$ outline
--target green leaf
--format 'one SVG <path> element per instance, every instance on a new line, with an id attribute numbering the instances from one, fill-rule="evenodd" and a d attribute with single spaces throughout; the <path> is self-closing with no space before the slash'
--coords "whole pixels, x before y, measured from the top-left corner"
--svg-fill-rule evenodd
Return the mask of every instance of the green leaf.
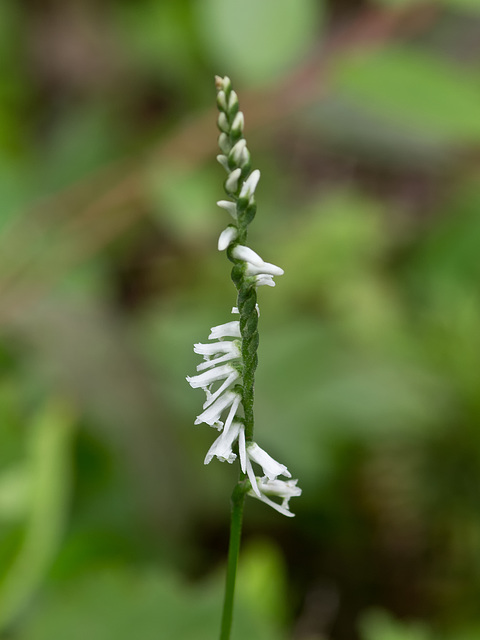
<path id="1" fill-rule="evenodd" d="M 236 0 L 203 0 L 197 4 L 198 26 L 200 36 L 220 75 L 229 74 L 251 84 L 274 80 L 296 64 L 312 47 L 319 30 L 319 3 L 313 0 L 263 0 L 244 0 L 240 3 Z"/>
<path id="2" fill-rule="evenodd" d="M 364 616 L 361 625 L 362 635 L 361 633 L 362 640 L 431 640 L 432 636 L 426 627 L 420 623 L 401 623 L 395 620 L 386 612 L 380 610 L 376 610 L 370 612 Z"/>
<path id="3" fill-rule="evenodd" d="M 30 501 L 24 535 L 16 556 L 0 580 L 0 632 L 9 626 L 26 604 L 30 597 L 40 584 L 56 552 L 62 536 L 69 493 L 69 452 L 71 447 L 72 429 L 72 416 L 68 408 L 59 402 L 51 402 L 38 417 L 32 426 L 28 461 L 28 473 L 31 479 Z"/>
<path id="4" fill-rule="evenodd" d="M 192 585 L 184 584 L 173 574 L 156 569 L 136 571 L 118 568 L 93 573 L 51 592 L 35 615 L 30 618 L 19 634 L 19 640 L 55 640 L 65 638 L 72 640 L 131 640 L 136 637 L 145 640 L 203 640 L 217 637 L 220 620 L 224 574 L 215 580 Z M 236 611 L 233 637 L 255 640 L 279 640 L 270 625 L 245 607 L 239 602 Z"/>
<path id="5" fill-rule="evenodd" d="M 478 116 L 480 105 L 480 90 L 476 75 L 461 69 L 448 62 L 420 52 L 394 47 L 361 56 L 357 54 L 339 63 L 337 70 L 337 89 L 344 95 L 359 102 L 382 116 L 388 115 L 395 126 L 416 126 L 422 135 L 439 137 L 455 143 L 470 143 L 480 140 L 480 120 Z"/>

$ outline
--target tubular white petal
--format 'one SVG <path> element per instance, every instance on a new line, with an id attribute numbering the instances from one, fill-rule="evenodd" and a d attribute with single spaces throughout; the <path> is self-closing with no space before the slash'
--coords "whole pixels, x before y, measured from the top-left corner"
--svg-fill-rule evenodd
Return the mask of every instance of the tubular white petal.
<path id="1" fill-rule="evenodd" d="M 247 492 L 250 496 L 255 497 L 259 499 L 280 513 L 288 517 L 293 517 L 296 515 L 291 512 L 288 508 L 273 501 L 263 494 L 258 494 L 251 490 Z"/>
<path id="2" fill-rule="evenodd" d="M 222 132 L 219 136 L 218 141 L 218 145 L 221 150 L 224 154 L 228 155 L 231 149 L 229 138 L 227 134 Z"/>
<path id="3" fill-rule="evenodd" d="M 231 130 L 231 132 L 237 134 L 242 132 L 244 127 L 244 116 L 243 114 L 240 110 L 236 115 L 232 123 Z"/>
<path id="4" fill-rule="evenodd" d="M 234 104 L 238 104 L 238 97 L 237 93 L 233 90 L 232 90 L 229 97 L 228 104 L 228 109 L 229 111 L 236 105 Z"/>
<path id="5" fill-rule="evenodd" d="M 234 257 L 239 260 L 242 260 L 260 266 L 264 264 L 263 260 L 258 254 L 248 247 L 241 245 L 237 245 L 232 252 Z"/>
<path id="6" fill-rule="evenodd" d="M 243 473 L 246 473 L 247 457 L 246 453 L 245 434 L 244 426 L 242 425 L 241 430 L 240 428 L 238 439 L 238 443 L 240 462 L 241 469 Z"/>
<path id="7" fill-rule="evenodd" d="M 239 341 L 220 341 L 222 342 L 208 343 L 205 344 L 199 343 L 194 344 L 194 352 L 201 355 L 207 356 L 211 356 L 215 355 L 219 353 L 228 353 L 235 354 L 240 353 L 239 348 Z"/>
<path id="8" fill-rule="evenodd" d="M 207 399 L 203 405 L 203 408 L 206 409 L 228 388 L 238 379 L 240 375 L 238 371 L 234 370 L 226 379 L 218 389 L 212 394 L 211 394 L 209 390 L 205 389 L 207 395 Z"/>
<path id="9" fill-rule="evenodd" d="M 223 200 L 217 202 L 218 206 L 224 209 L 236 220 L 237 218 L 236 204 L 234 202 Z"/>
<path id="10" fill-rule="evenodd" d="M 259 489 L 257 485 L 257 482 L 253 468 L 249 458 L 247 456 L 246 463 L 246 472 L 250 482 L 252 490 L 257 497 L 261 499 L 261 494 Z"/>
<path id="11" fill-rule="evenodd" d="M 260 172 L 258 169 L 253 171 L 243 184 L 240 194 L 240 198 L 244 197 L 249 198 L 254 194 L 260 178 Z"/>
<path id="12" fill-rule="evenodd" d="M 284 271 L 279 267 L 270 263 L 265 262 L 258 254 L 248 247 L 241 245 L 237 245 L 232 252 L 233 258 L 247 262 L 246 275 L 253 275 L 268 274 L 273 276 L 278 275 L 283 275 Z"/>
<path id="13" fill-rule="evenodd" d="M 229 225 L 220 235 L 218 242 L 218 250 L 221 251 L 225 250 L 237 236 L 238 232 L 237 228 L 231 225 Z"/>
<path id="14" fill-rule="evenodd" d="M 221 131 L 227 133 L 229 130 L 229 125 L 227 117 L 225 113 L 221 112 L 218 117 L 217 123 Z"/>
<path id="15" fill-rule="evenodd" d="M 224 111 L 228 110 L 227 109 L 227 105 L 225 93 L 223 90 L 220 90 L 217 95 L 217 100 L 219 107 Z"/>
<path id="16" fill-rule="evenodd" d="M 225 183 L 225 187 L 227 191 L 232 192 L 237 191 L 238 185 L 238 181 L 241 175 L 241 169 L 237 168 L 231 172 L 227 179 Z"/>
<path id="17" fill-rule="evenodd" d="M 211 328 L 211 332 L 208 338 L 214 340 L 219 339 L 225 337 L 233 337 L 239 338 L 241 337 L 239 321 L 231 321 L 231 322 L 216 326 Z"/>
<path id="18" fill-rule="evenodd" d="M 278 276 L 283 275 L 284 273 L 283 269 L 273 264 L 264 262 L 262 266 L 257 266 L 247 262 L 247 264 L 245 272 L 247 276 L 267 275 Z"/>
<path id="19" fill-rule="evenodd" d="M 223 428 L 223 423 L 219 419 L 224 410 L 238 400 L 240 403 L 240 397 L 236 392 L 228 391 L 222 395 L 210 406 L 198 416 L 195 421 L 195 425 L 203 423 L 207 424 L 210 426 L 214 426 L 219 429 Z"/>
<path id="20" fill-rule="evenodd" d="M 265 451 L 254 442 L 247 443 L 247 457 L 261 466 L 265 475 L 271 480 L 276 479 L 280 474 L 290 478 L 291 476 L 286 466 L 276 461 Z"/>
<path id="21" fill-rule="evenodd" d="M 216 158 L 219 163 L 227 172 L 227 174 L 230 170 L 228 164 L 228 160 L 226 155 L 220 154 L 221 155 L 217 155 Z"/>
<path id="22" fill-rule="evenodd" d="M 224 430 L 220 436 L 216 439 L 208 451 L 203 464 L 209 464 L 215 455 L 221 462 L 225 461 L 231 463 L 238 457 L 232 452 L 232 446 L 237 437 L 242 426 L 241 423 L 234 421 L 228 431 Z"/>
<path id="23" fill-rule="evenodd" d="M 241 400 L 241 396 L 237 393 L 236 396 L 233 401 L 228 415 L 225 421 L 224 431 L 228 431 L 235 417 L 236 413 L 237 410 Z"/>
<path id="24" fill-rule="evenodd" d="M 298 479 L 285 480 L 287 481 L 277 479 L 273 480 L 263 478 L 259 480 L 258 485 L 261 492 L 267 495 L 271 495 L 278 496 L 284 499 L 288 503 L 289 498 L 300 496 L 302 492 L 301 488 L 297 486 Z"/>
<path id="25" fill-rule="evenodd" d="M 236 359 L 242 357 L 239 349 L 237 352 L 227 353 L 222 356 L 209 360 L 200 364 L 196 367 L 197 371 L 203 371 L 210 368 L 218 365 L 224 362 L 228 362 L 230 360 Z"/>
<path id="26" fill-rule="evenodd" d="M 245 149 L 246 149 L 246 140 L 243 138 L 237 142 L 233 147 L 230 152 L 230 157 L 232 158 L 236 165 L 238 165 Z"/>
<path id="27" fill-rule="evenodd" d="M 256 285 L 257 287 L 261 286 L 266 285 L 266 286 L 275 287 L 275 283 L 272 275 L 262 274 L 255 277 Z"/>
<path id="28" fill-rule="evenodd" d="M 192 388 L 205 388 L 212 383 L 219 380 L 229 377 L 233 372 L 238 373 L 230 364 L 227 364 L 202 373 L 195 376 L 187 376 L 186 379 Z"/>

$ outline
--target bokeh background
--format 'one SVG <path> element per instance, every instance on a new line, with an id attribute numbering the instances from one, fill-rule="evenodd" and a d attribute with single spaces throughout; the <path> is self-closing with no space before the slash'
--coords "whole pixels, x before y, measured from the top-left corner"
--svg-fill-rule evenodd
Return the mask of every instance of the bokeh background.
<path id="1" fill-rule="evenodd" d="M 202 462 L 215 434 L 205 426 L 193 427 L 204 395 L 185 384 L 198 362 L 191 345 L 205 340 L 209 327 L 227 321 L 235 298 L 227 260 L 215 248 L 227 215 L 214 204 L 222 195 L 223 171 L 217 162 L 213 75 L 230 75 L 240 96 L 253 163 L 262 173 L 249 246 L 286 271 L 274 290 L 262 288 L 256 409 L 258 442 L 297 476 L 304 495 L 291 501 L 297 517 L 288 520 L 253 499 L 247 502 L 234 637 L 259 640 L 479 640 L 480 631 L 480 1 L 349 0 L 1 0 L 0 17 L 0 637 L 8 640 L 207 640 L 217 637 L 228 535 L 228 501 L 236 476 L 235 465 Z"/>

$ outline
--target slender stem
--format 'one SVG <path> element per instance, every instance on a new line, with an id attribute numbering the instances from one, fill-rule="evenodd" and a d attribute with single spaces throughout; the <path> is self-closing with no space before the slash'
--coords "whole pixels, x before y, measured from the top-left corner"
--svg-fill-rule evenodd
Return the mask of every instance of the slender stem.
<path id="1" fill-rule="evenodd" d="M 238 483 L 235 487 L 231 499 L 231 519 L 227 569 L 223 610 L 221 626 L 220 640 L 229 640 L 231 631 L 232 623 L 235 585 L 238 560 L 239 555 L 245 494 L 245 489 L 242 483 Z"/>

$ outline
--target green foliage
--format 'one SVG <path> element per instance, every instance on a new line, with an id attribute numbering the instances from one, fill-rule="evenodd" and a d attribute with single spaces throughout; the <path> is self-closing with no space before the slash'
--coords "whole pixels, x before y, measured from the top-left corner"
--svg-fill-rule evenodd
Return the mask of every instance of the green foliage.
<path id="1" fill-rule="evenodd" d="M 394 127 L 415 125 L 420 135 L 448 140 L 453 143 L 472 142 L 480 138 L 480 125 L 477 115 L 480 98 L 480 92 L 475 75 L 440 58 L 412 49 L 396 47 L 384 49 L 379 53 L 352 56 L 340 62 L 337 71 L 337 87 L 340 92 L 364 105 L 368 104 L 369 108 L 380 115 L 385 114 L 389 116 Z"/>
<path id="2" fill-rule="evenodd" d="M 312 0 L 298 0 L 294 3 L 287 0 L 266 0 L 259 2 L 252 0 L 244 0 L 241 5 L 235 0 L 206 0 L 196 5 L 200 35 L 205 47 L 221 74 L 233 75 L 241 79 L 246 83 L 258 83 L 270 82 L 288 69 L 292 68 L 309 50 L 313 43 L 318 24 L 319 3 Z"/>

